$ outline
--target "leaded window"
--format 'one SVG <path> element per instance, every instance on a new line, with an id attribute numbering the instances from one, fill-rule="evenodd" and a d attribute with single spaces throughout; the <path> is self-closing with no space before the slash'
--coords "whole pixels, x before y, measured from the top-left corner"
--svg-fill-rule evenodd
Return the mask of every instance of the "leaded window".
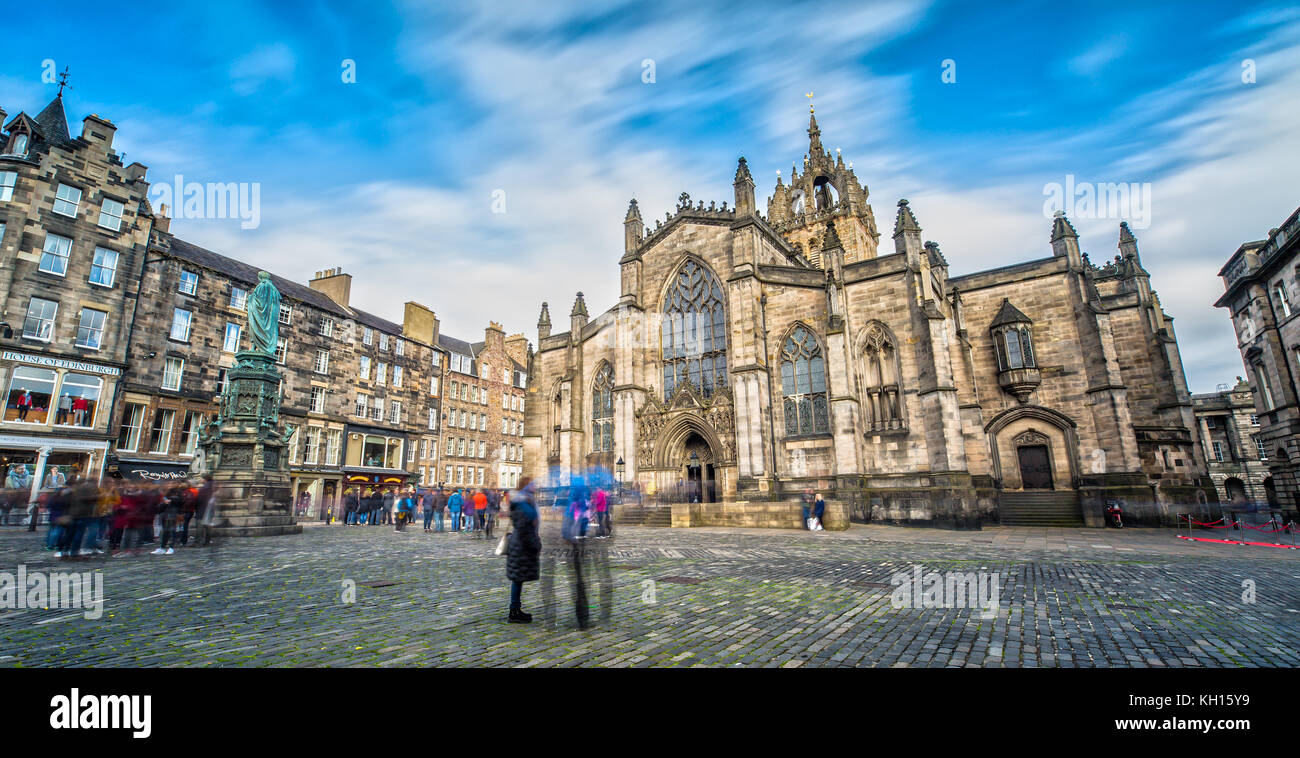
<path id="1" fill-rule="evenodd" d="M 703 397 L 710 397 L 717 388 L 727 386 L 727 356 L 725 303 L 720 282 L 710 271 L 695 261 L 689 259 L 677 273 L 675 280 L 665 299 L 664 315 L 661 332 L 664 393 L 665 400 L 669 400 L 677 387 L 688 382 L 700 391 Z"/>
<path id="2" fill-rule="evenodd" d="M 825 363 L 821 348 L 815 336 L 802 326 L 797 326 L 787 338 L 782 348 L 781 371 L 786 436 L 829 434 L 828 402 L 825 375 Z"/>
<path id="3" fill-rule="evenodd" d="M 592 415 L 592 445 L 594 450 L 600 452 L 608 452 L 613 450 L 613 368 L 607 363 L 603 363 L 596 373 L 592 391 L 593 410 Z"/>

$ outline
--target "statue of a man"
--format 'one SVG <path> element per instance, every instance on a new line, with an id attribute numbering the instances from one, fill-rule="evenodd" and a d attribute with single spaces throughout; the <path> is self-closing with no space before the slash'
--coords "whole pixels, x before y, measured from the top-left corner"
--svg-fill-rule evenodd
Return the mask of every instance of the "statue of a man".
<path id="1" fill-rule="evenodd" d="M 281 295 L 270 279 L 270 274 L 261 270 L 258 274 L 259 281 L 248 300 L 248 315 L 252 341 L 253 351 L 275 356 L 278 343 L 278 323 Z"/>

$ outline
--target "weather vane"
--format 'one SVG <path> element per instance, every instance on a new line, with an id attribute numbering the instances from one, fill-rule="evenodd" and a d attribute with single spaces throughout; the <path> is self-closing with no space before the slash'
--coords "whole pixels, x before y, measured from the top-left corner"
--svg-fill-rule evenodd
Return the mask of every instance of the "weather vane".
<path id="1" fill-rule="evenodd" d="M 814 113 L 813 102 L 814 92 L 810 91 L 805 95 L 809 100 L 810 113 Z"/>
<path id="2" fill-rule="evenodd" d="M 59 76 L 59 88 L 58 95 L 60 98 L 69 77 L 69 67 L 65 65 L 65 70 Z"/>

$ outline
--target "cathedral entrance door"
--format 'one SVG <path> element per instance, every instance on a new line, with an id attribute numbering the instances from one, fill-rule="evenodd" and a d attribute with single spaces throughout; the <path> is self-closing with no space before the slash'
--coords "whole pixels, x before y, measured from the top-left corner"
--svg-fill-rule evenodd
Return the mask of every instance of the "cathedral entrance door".
<path id="1" fill-rule="evenodd" d="M 707 442 L 697 434 L 692 433 L 684 443 L 684 455 L 685 481 L 687 486 L 686 501 L 691 502 L 716 502 L 716 493 L 715 472 L 710 449 Z"/>
<path id="2" fill-rule="evenodd" d="M 1022 484 L 1023 489 L 1052 490 L 1054 486 L 1047 448 L 1045 445 L 1025 445 L 1017 448 Z"/>

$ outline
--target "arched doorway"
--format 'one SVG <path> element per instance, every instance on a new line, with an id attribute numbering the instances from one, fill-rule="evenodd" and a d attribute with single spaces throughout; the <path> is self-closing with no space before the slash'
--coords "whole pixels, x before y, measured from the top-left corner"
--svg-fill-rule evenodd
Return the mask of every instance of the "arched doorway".
<path id="1" fill-rule="evenodd" d="M 708 443 L 697 432 L 691 432 L 684 442 L 681 465 L 683 469 L 683 480 L 686 484 L 687 491 L 686 496 L 688 502 L 717 502 L 717 486 L 714 459 Z"/>
<path id="2" fill-rule="evenodd" d="M 1275 509 L 1279 507 L 1276 488 L 1274 480 L 1272 476 L 1268 476 L 1263 480 L 1263 484 L 1269 508 Z"/>
<path id="3" fill-rule="evenodd" d="M 1225 480 L 1224 485 L 1229 503 L 1235 505 L 1240 505 L 1245 503 L 1247 499 L 1247 491 L 1244 483 L 1241 479 L 1234 477 L 1230 477 Z"/>

